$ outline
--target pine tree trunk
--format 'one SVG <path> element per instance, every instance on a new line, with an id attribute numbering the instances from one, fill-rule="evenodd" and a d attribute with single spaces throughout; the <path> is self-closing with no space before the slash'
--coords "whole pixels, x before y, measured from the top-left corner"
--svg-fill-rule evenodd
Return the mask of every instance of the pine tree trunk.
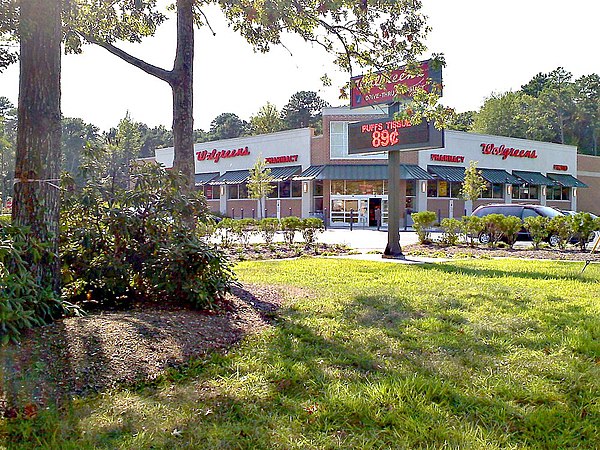
<path id="1" fill-rule="evenodd" d="M 174 153 L 175 157 L 173 165 L 174 169 L 179 171 L 186 177 L 188 190 L 193 190 L 195 173 L 193 131 L 193 68 L 194 50 L 193 7 L 193 0 L 177 0 L 177 47 L 172 79 L 170 83 L 173 95 L 173 121 Z"/>
<path id="2" fill-rule="evenodd" d="M 45 286 L 52 286 L 57 293 L 60 287 L 60 277 L 58 255 L 59 212 L 60 200 L 58 185 L 61 145 L 61 114 L 60 110 L 61 90 L 60 82 L 61 70 L 61 0 L 20 0 L 20 74 L 14 196 L 12 216 L 14 224 L 29 227 L 31 235 L 49 244 L 40 262 L 36 262 L 31 254 L 25 256 L 36 279 Z"/>

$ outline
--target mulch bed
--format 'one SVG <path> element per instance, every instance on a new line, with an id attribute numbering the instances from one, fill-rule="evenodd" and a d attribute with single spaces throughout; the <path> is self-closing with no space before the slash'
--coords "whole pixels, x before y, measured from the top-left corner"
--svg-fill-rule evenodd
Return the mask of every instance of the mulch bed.
<path id="1" fill-rule="evenodd" d="M 169 368 L 185 364 L 192 358 L 201 358 L 214 350 L 225 351 L 245 336 L 269 326 L 274 313 L 287 298 L 307 295 L 286 289 L 285 294 L 275 287 L 245 284 L 234 288 L 220 305 L 218 311 L 196 311 L 174 306 L 143 306 L 124 311 L 99 312 L 82 317 L 63 318 L 49 325 L 26 331 L 20 344 L 11 344 L 0 348 L 0 415 L 13 416 L 18 414 L 15 404 L 24 409 L 45 405 L 51 402 L 63 403 L 74 396 L 105 391 L 115 386 L 153 380 Z"/>
<path id="2" fill-rule="evenodd" d="M 582 251 L 578 248 L 570 246 L 563 250 L 551 248 L 541 248 L 536 250 L 531 246 L 512 248 L 494 248 L 481 246 L 475 247 L 470 247 L 466 245 L 450 246 L 445 246 L 438 243 L 432 243 L 430 244 L 418 244 L 405 246 L 403 250 L 406 255 L 435 257 L 446 258 L 499 258 L 504 257 L 526 259 L 560 260 L 569 261 L 585 261 L 600 262 L 600 252 L 596 252 L 592 254 L 588 251 Z"/>

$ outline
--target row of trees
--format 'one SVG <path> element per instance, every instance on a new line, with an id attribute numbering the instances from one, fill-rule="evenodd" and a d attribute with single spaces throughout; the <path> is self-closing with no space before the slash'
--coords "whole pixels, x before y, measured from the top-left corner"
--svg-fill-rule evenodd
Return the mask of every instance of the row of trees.
<path id="1" fill-rule="evenodd" d="M 79 118 L 62 118 L 61 159 L 60 170 L 74 177 L 78 185 L 82 185 L 84 181 L 83 173 L 79 170 L 83 162 L 83 154 L 91 148 L 106 148 L 113 159 L 112 164 L 126 168 L 132 158 L 154 156 L 154 149 L 173 145 L 173 136 L 172 131 L 163 126 L 151 127 L 141 122 L 134 121 L 128 113 L 116 126 L 103 133 L 98 127 Z M 308 126 L 320 128 L 322 108 L 328 105 L 313 91 L 301 91 L 294 94 L 281 112 L 269 102 L 246 122 L 233 113 L 222 113 L 211 122 L 210 131 L 194 130 L 194 142 L 203 142 L 278 131 Z M 5 97 L 0 97 L 0 197 L 3 203 L 12 195 L 12 182 L 14 174 L 17 127 L 17 108 Z M 112 147 L 110 152 L 107 147 Z"/>
<path id="2" fill-rule="evenodd" d="M 560 67 L 549 73 L 539 73 L 517 91 L 493 94 L 487 99 L 479 111 L 470 111 L 457 115 L 450 127 L 459 130 L 552 142 L 577 146 L 580 153 L 600 155 L 600 76 L 596 74 L 585 75 L 575 80 L 571 73 Z"/>

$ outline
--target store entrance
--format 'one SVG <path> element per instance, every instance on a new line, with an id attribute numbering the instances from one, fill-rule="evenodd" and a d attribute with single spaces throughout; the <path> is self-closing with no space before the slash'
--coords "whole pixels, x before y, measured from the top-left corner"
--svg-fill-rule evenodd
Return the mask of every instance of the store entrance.
<path id="1" fill-rule="evenodd" d="M 382 205 L 382 199 L 380 198 L 369 198 L 369 207 L 368 205 L 369 213 L 369 227 L 376 227 L 377 223 L 375 213 L 376 208 L 377 208 L 381 209 Z"/>

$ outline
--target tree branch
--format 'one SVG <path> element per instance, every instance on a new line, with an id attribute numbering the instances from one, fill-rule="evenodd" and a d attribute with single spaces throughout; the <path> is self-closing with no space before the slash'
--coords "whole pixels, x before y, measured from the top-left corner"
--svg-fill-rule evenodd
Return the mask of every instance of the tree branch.
<path id="1" fill-rule="evenodd" d="M 153 65 L 133 56 L 110 43 L 93 38 L 92 36 L 86 35 L 78 31 L 77 33 L 90 43 L 98 45 L 119 58 L 149 74 L 158 78 L 172 85 L 173 77 L 173 71 L 169 71 Z"/>

